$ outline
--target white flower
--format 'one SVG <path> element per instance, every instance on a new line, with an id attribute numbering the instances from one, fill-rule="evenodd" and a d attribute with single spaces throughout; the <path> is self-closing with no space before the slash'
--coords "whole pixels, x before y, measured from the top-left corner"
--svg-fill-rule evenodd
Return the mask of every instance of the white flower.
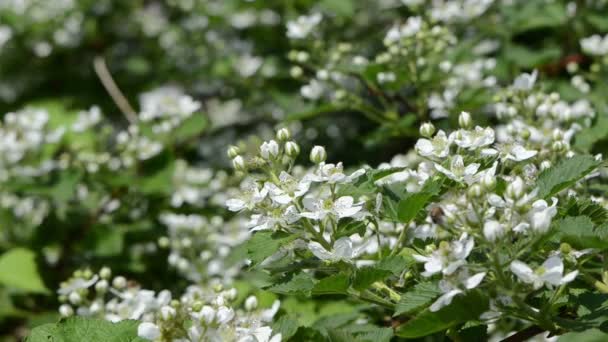
<path id="1" fill-rule="evenodd" d="M 156 340 L 160 338 L 161 337 L 161 333 L 159 327 L 152 323 L 148 322 L 143 322 L 145 323 L 140 323 L 137 330 L 138 336 L 139 337 L 149 340 Z"/>
<path id="2" fill-rule="evenodd" d="M 581 47 L 584 52 L 591 55 L 602 56 L 608 54 L 608 35 L 604 36 L 603 39 L 600 35 L 596 34 L 589 37 L 581 39 L 580 42 Z"/>
<path id="3" fill-rule="evenodd" d="M 464 181 L 468 184 L 472 184 L 476 179 L 476 174 L 481 164 L 475 163 L 470 164 L 465 167 L 463 159 L 461 155 L 457 155 L 451 159 L 450 170 L 445 168 L 439 164 L 435 164 L 435 168 L 440 172 L 444 174 L 449 178 L 458 182 L 462 182 Z"/>
<path id="4" fill-rule="evenodd" d="M 316 26 L 320 23 L 322 19 L 322 15 L 320 13 L 316 13 L 308 16 L 300 16 L 294 21 L 288 21 L 286 27 L 287 25 L 287 37 L 294 39 L 303 39 L 307 37 Z"/>
<path id="5" fill-rule="evenodd" d="M 448 138 L 443 130 L 440 130 L 435 136 L 432 140 L 422 138 L 418 140 L 415 146 L 416 151 L 422 156 L 429 157 L 444 158 L 448 156 L 451 142 Z"/>
<path id="6" fill-rule="evenodd" d="M 241 193 L 241 198 L 233 198 L 226 201 L 226 205 L 230 211 L 240 211 L 244 209 L 250 209 L 258 203 L 264 200 L 268 194 L 268 188 L 265 186 L 260 189 L 255 183 L 248 183 L 243 186 L 243 190 Z"/>
<path id="7" fill-rule="evenodd" d="M 309 250 L 319 259 L 335 262 L 340 261 L 351 261 L 363 253 L 367 247 L 369 239 L 357 248 L 353 248 L 353 241 L 348 237 L 342 237 L 334 242 L 332 251 L 327 251 L 319 242 L 309 242 L 308 245 Z"/>
<path id="8" fill-rule="evenodd" d="M 474 247 L 474 239 L 468 237 L 467 233 L 463 233 L 459 240 L 448 243 L 442 242 L 437 250 L 434 251 L 430 256 L 414 255 L 413 256 L 418 262 L 425 262 L 425 272 L 422 273 L 423 276 L 428 277 L 441 272 L 445 275 L 449 275 L 455 272 L 460 267 L 466 264 L 466 259 Z"/>
<path id="9" fill-rule="evenodd" d="M 468 290 L 476 288 L 483 280 L 486 276 L 486 272 L 481 272 L 469 277 L 466 271 L 461 273 L 466 279 L 457 279 L 463 284 L 454 284 L 448 281 L 444 280 L 440 281 L 439 285 L 441 290 L 444 294 L 437 299 L 430 307 L 430 312 L 435 312 L 448 305 L 451 303 L 453 298 L 457 295 L 464 293 L 464 290 Z M 461 289 L 462 286 L 465 289 Z"/>
<path id="10" fill-rule="evenodd" d="M 513 86 L 514 89 L 519 90 L 527 91 L 532 89 L 536 81 L 538 74 L 537 70 L 534 70 L 531 74 L 525 73 L 523 73 L 517 77 L 514 81 Z"/>
<path id="11" fill-rule="evenodd" d="M 478 126 L 473 130 L 460 130 L 455 132 L 451 134 L 453 142 L 460 147 L 465 148 L 472 150 L 478 149 L 492 144 L 495 140 L 495 132 L 492 128 L 488 127 L 484 128 Z"/>
<path id="12" fill-rule="evenodd" d="M 362 210 L 362 204 L 354 204 L 354 199 L 350 196 L 342 196 L 334 201 L 330 199 L 316 199 L 309 197 L 304 198 L 303 203 L 306 210 L 308 211 L 300 213 L 301 216 L 307 218 L 317 220 L 322 220 L 329 215 L 331 215 L 337 218 L 353 217 Z"/>
<path id="13" fill-rule="evenodd" d="M 559 256 L 551 256 L 539 267 L 535 270 L 533 270 L 526 264 L 518 260 L 513 261 L 510 266 L 511 271 L 523 282 L 533 285 L 534 289 L 538 289 L 545 285 L 549 288 L 553 286 L 557 286 L 568 283 L 574 280 L 578 274 L 578 271 L 574 271 L 563 276 L 564 266 L 562 260 Z"/>
<path id="14" fill-rule="evenodd" d="M 504 158 L 506 160 L 512 160 L 517 162 L 529 159 L 537 155 L 538 151 L 533 150 L 529 150 L 524 147 L 521 145 L 513 145 L 510 149 L 510 150 L 506 152 L 506 154 Z"/>
<path id="15" fill-rule="evenodd" d="M 305 179 L 298 181 L 292 176 L 283 171 L 279 176 L 280 186 L 270 183 L 266 184 L 269 191 L 269 195 L 272 200 L 279 204 L 288 204 L 296 198 L 300 197 L 307 193 L 310 187 L 310 180 Z"/>
<path id="16" fill-rule="evenodd" d="M 272 210 L 265 211 L 264 214 L 255 214 L 251 215 L 251 219 L 248 224 L 252 231 L 272 229 L 277 226 L 287 226 L 295 222 L 301 218 L 295 206 L 292 205 L 283 210 L 280 208 L 276 208 Z"/>
<path id="17" fill-rule="evenodd" d="M 557 214 L 557 210 L 556 206 L 558 201 L 557 198 L 553 197 L 551 206 L 549 206 L 545 200 L 537 200 L 532 204 L 532 208 L 529 213 L 530 228 L 539 233 L 546 233 L 549 229 L 551 222 L 552 218 Z"/>
<path id="18" fill-rule="evenodd" d="M 232 320 L 235 316 L 235 313 L 233 309 L 225 306 L 220 306 L 217 311 L 216 318 L 218 323 L 221 324 L 226 324 Z"/>
<path id="19" fill-rule="evenodd" d="M 79 290 L 88 288 L 94 284 L 99 280 L 99 275 L 94 275 L 91 279 L 87 280 L 82 278 L 77 278 L 70 281 L 68 285 L 61 287 L 57 292 L 61 295 L 66 295 Z"/>
<path id="20" fill-rule="evenodd" d="M 343 164 L 340 162 L 336 164 L 328 163 L 320 163 L 317 169 L 313 174 L 307 174 L 304 178 L 305 181 L 318 182 L 325 182 L 331 184 L 339 184 L 350 183 L 352 182 L 364 174 L 365 174 L 365 169 L 358 169 L 348 176 L 344 175 Z"/>
<path id="21" fill-rule="evenodd" d="M 323 84 L 315 79 L 312 79 L 309 83 L 301 87 L 300 92 L 301 95 L 305 98 L 306 98 L 310 100 L 316 100 L 320 98 L 323 94 L 324 90 Z"/>

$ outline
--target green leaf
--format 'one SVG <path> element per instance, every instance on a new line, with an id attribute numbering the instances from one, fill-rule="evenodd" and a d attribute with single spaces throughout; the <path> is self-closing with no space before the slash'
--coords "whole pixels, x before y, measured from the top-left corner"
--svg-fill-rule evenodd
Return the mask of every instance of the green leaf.
<path id="1" fill-rule="evenodd" d="M 376 281 L 380 281 L 385 279 L 391 275 L 390 271 L 379 269 L 373 266 L 359 268 L 356 272 L 354 276 L 353 283 L 353 287 L 357 290 L 365 290 Z"/>
<path id="2" fill-rule="evenodd" d="M 141 342 L 145 341 L 137 336 L 137 328 L 140 322 L 135 320 L 124 320 L 118 323 L 112 323 L 105 320 L 80 317 L 76 316 L 65 319 L 56 324 L 45 324 L 34 329 L 26 340 L 28 342 L 80 342 L 84 341 L 91 342 L 105 342 L 109 341 L 126 342 Z"/>
<path id="3" fill-rule="evenodd" d="M 269 231 L 262 231 L 254 234 L 246 243 L 249 260 L 250 258 L 253 265 L 259 264 L 261 262 L 278 251 L 282 246 L 296 239 L 298 236 L 283 234 L 274 234 Z"/>
<path id="4" fill-rule="evenodd" d="M 324 0 L 318 5 L 322 8 L 332 14 L 338 15 L 344 17 L 352 17 L 355 11 L 355 6 L 353 0 Z"/>
<path id="5" fill-rule="evenodd" d="M 272 292 L 283 294 L 303 294 L 308 295 L 315 285 L 314 281 L 308 273 L 302 272 L 292 277 L 289 281 L 282 283 L 278 284 L 267 289 Z"/>
<path id="6" fill-rule="evenodd" d="M 48 293 L 49 291 L 45 286 L 39 274 L 35 260 L 35 253 L 25 248 L 14 248 L 0 256 L 0 283 L 10 287 L 29 292 L 40 293 Z"/>
<path id="7" fill-rule="evenodd" d="M 563 160 L 555 166 L 545 170 L 538 176 L 537 184 L 539 191 L 538 196 L 542 198 L 548 198 L 573 185 L 578 181 L 598 167 L 601 164 L 595 158 L 589 155 L 577 155 L 571 158 Z"/>
<path id="8" fill-rule="evenodd" d="M 350 286 L 350 279 L 348 275 L 341 273 L 339 273 L 322 279 L 317 282 L 312 290 L 312 295 L 337 294 L 345 294 Z"/>
<path id="9" fill-rule="evenodd" d="M 532 50 L 524 46 L 512 44 L 505 48 L 505 58 L 518 66 L 522 68 L 534 68 L 546 63 L 552 62 L 560 58 L 561 54 L 561 49 L 557 47 L 545 47 L 539 50 Z"/>
<path id="10" fill-rule="evenodd" d="M 394 316 L 405 314 L 410 314 L 421 309 L 426 306 L 432 303 L 441 293 L 437 284 L 429 282 L 416 284 L 412 290 L 402 295 L 401 300 L 396 304 Z"/>
<path id="11" fill-rule="evenodd" d="M 283 340 L 288 340 L 295 335 L 300 325 L 299 326 L 298 320 L 294 318 L 289 315 L 284 315 L 274 322 L 272 326 L 273 334 L 280 333 Z"/>
<path id="12" fill-rule="evenodd" d="M 593 126 L 583 129 L 582 131 L 575 135 L 574 147 L 580 150 L 584 151 L 588 151 L 592 148 L 595 143 L 604 139 L 608 138 L 608 115 L 603 113 L 598 116 L 597 120 Z"/>
<path id="13" fill-rule="evenodd" d="M 608 334 L 598 329 L 591 329 L 581 332 L 571 332 L 563 335 L 559 337 L 558 342 L 603 342 L 608 341 Z"/>
<path id="14" fill-rule="evenodd" d="M 563 205 L 558 206 L 559 217 L 572 216 L 588 216 L 596 225 L 600 225 L 608 221 L 608 210 L 603 206 L 595 202 L 588 198 L 574 197 L 569 197 L 567 202 Z"/>
<path id="15" fill-rule="evenodd" d="M 586 216 L 578 216 L 574 217 L 566 217 L 556 222 L 555 226 L 556 238 L 562 242 L 566 242 L 579 249 L 592 248 L 604 249 L 608 247 L 608 227 L 605 225 L 595 227 L 590 218 Z"/>
<path id="16" fill-rule="evenodd" d="M 179 141 L 186 141 L 190 139 L 195 138 L 205 131 L 208 125 L 208 121 L 206 117 L 199 113 L 195 113 L 183 122 L 178 128 L 171 132 L 171 136 L 179 139 Z"/>
<path id="17" fill-rule="evenodd" d="M 478 291 L 471 291 L 464 295 L 456 296 L 450 305 L 436 312 L 431 312 L 427 310 L 418 315 L 401 326 L 396 330 L 396 335 L 405 338 L 419 338 L 448 329 L 458 324 L 477 319 L 483 312 L 487 311 L 489 304 L 488 298 Z"/>

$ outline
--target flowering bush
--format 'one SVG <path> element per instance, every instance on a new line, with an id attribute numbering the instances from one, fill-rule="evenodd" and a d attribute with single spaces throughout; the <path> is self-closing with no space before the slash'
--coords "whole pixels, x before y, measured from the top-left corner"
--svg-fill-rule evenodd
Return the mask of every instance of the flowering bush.
<path id="1" fill-rule="evenodd" d="M 607 341 L 608 249 L 608 177 L 603 159 L 608 141 L 608 102 L 605 97 L 608 60 L 608 3 L 604 1 L 519 0 L 245 1 L 154 0 L 145 2 L 0 0 L 0 337 L 7 341 L 228 341 L 251 342 L 306 341 L 527 341 Z"/>

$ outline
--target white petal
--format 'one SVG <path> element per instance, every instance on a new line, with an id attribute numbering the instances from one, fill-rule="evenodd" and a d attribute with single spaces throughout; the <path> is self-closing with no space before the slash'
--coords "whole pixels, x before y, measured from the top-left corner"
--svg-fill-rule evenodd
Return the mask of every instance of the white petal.
<path id="1" fill-rule="evenodd" d="M 569 273 L 564 276 L 561 280 L 560 284 L 565 284 L 573 281 L 577 276 L 579 272 L 580 271 L 576 270 L 574 271 Z"/>
<path id="2" fill-rule="evenodd" d="M 347 260 L 352 258 L 353 252 L 352 242 L 350 238 L 346 237 L 342 237 L 336 241 L 335 242 L 333 247 L 335 256 L 338 258 L 343 259 L 347 259 Z"/>
<path id="3" fill-rule="evenodd" d="M 472 289 L 477 287 L 483 280 L 486 275 L 486 272 L 482 272 L 474 275 L 465 280 L 464 284 L 467 289 Z"/>
<path id="4" fill-rule="evenodd" d="M 450 304 L 453 298 L 457 295 L 463 293 L 463 291 L 458 289 L 455 289 L 441 296 L 431 305 L 430 310 L 431 312 L 435 312 L 446 306 Z"/>
<path id="5" fill-rule="evenodd" d="M 535 278 L 533 270 L 526 264 L 518 260 L 514 260 L 510 265 L 510 270 L 521 280 L 526 283 L 533 283 Z"/>
<path id="6" fill-rule="evenodd" d="M 309 242 L 308 245 L 309 250 L 318 258 L 322 260 L 334 260 L 335 256 L 324 248 L 320 243 L 316 242 Z"/>

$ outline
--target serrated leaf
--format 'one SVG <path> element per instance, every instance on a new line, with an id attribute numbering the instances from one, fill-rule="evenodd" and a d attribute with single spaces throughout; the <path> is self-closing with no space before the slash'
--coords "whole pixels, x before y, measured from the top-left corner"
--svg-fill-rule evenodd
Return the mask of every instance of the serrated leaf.
<path id="1" fill-rule="evenodd" d="M 558 211 L 560 217 L 571 216 L 587 216 L 592 220 L 594 224 L 599 225 L 605 223 L 608 219 L 608 210 L 603 206 L 595 202 L 588 198 L 573 197 L 569 197 L 567 202 L 564 204 L 559 206 Z"/>
<path id="2" fill-rule="evenodd" d="M 402 295 L 400 301 L 396 304 L 394 316 L 405 314 L 409 314 L 419 310 L 431 304 L 441 293 L 440 289 L 436 283 L 425 282 L 425 283 L 416 284 L 412 290 Z"/>
<path id="3" fill-rule="evenodd" d="M 254 234 L 246 243 L 248 257 L 252 262 L 255 265 L 261 262 L 278 251 L 282 245 L 286 244 L 296 239 L 296 235 L 278 234 L 273 234 L 273 232 L 267 231 L 262 231 Z"/>
<path id="4" fill-rule="evenodd" d="M 268 290 L 272 292 L 283 294 L 303 294 L 308 295 L 315 285 L 313 278 L 307 273 L 302 272 L 292 277 L 289 281 L 272 286 Z"/>
<path id="5" fill-rule="evenodd" d="M 537 185 L 539 189 L 538 196 L 541 198 L 548 198 L 571 186 L 591 172 L 599 166 L 601 163 L 591 156 L 587 155 L 578 155 L 562 161 L 553 167 L 545 170 L 540 174 L 537 181 Z"/>
<path id="6" fill-rule="evenodd" d="M 448 329 L 458 324 L 471 320 L 477 319 L 483 312 L 487 311 L 489 304 L 488 298 L 479 291 L 472 291 L 463 295 L 455 297 L 451 304 L 436 312 L 426 310 L 399 327 L 396 331 L 396 335 L 405 338 L 419 338 Z"/>
<path id="7" fill-rule="evenodd" d="M 594 248 L 603 249 L 608 248 L 608 227 L 604 225 L 596 227 L 594 225 L 590 218 L 586 216 L 577 216 L 575 217 L 566 217 L 556 222 L 555 227 L 556 237 L 559 241 L 568 243 L 577 249 Z"/>
<path id="8" fill-rule="evenodd" d="M 597 120 L 593 126 L 583 129 L 582 131 L 575 135 L 574 147 L 580 150 L 589 151 L 593 146 L 597 142 L 604 139 L 608 138 L 608 115 L 602 114 L 598 116 Z"/>
<path id="9" fill-rule="evenodd" d="M 100 319 L 94 319 L 76 316 L 61 320 L 58 324 L 46 324 L 36 328 L 32 332 L 26 340 L 28 342 L 80 342 L 84 341 L 91 342 L 105 342 L 109 341 L 124 342 L 141 342 L 145 341 L 137 336 L 137 328 L 140 322 L 135 320 L 125 320 L 115 323 Z"/>
<path id="10" fill-rule="evenodd" d="M 280 333 L 283 340 L 288 340 L 295 335 L 300 325 L 299 326 L 298 320 L 288 315 L 284 315 L 274 322 L 272 326 L 273 332 L 275 334 Z"/>
<path id="11" fill-rule="evenodd" d="M 0 284 L 10 287 L 29 292 L 40 293 L 49 293 L 39 274 L 35 259 L 35 253 L 25 248 L 14 248 L 0 256 Z"/>
<path id="12" fill-rule="evenodd" d="M 334 275 L 321 279 L 315 284 L 312 290 L 312 295 L 337 294 L 345 294 L 350 286 L 350 278 L 347 274 L 339 273 Z"/>

